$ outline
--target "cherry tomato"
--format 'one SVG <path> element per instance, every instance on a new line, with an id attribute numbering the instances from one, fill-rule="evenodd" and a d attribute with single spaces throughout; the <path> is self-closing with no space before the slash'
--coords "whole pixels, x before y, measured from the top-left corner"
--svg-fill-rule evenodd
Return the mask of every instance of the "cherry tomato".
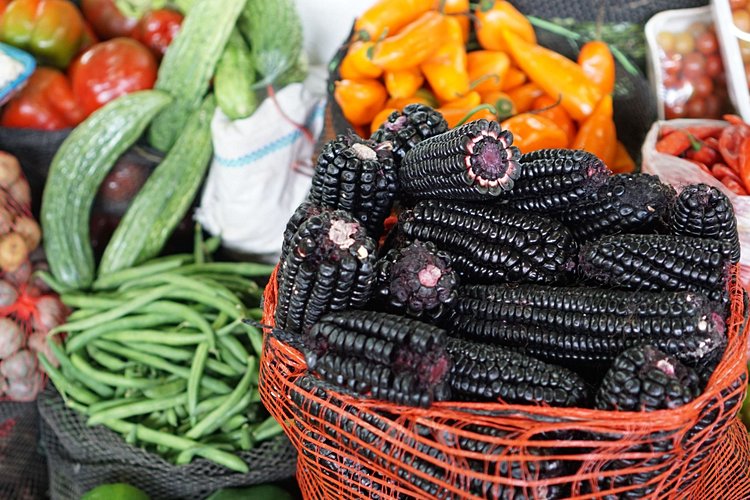
<path id="1" fill-rule="evenodd" d="M 662 66 L 663 70 L 666 74 L 673 75 L 678 75 L 682 71 L 683 63 L 683 57 L 681 54 L 674 52 L 666 52 L 662 61 Z"/>
<path id="2" fill-rule="evenodd" d="M 161 59 L 172 41 L 179 31 L 183 20 L 183 15 L 175 10 L 167 9 L 157 9 L 149 12 L 145 14 L 138 24 L 135 33 L 135 37 L 150 49 L 157 58 Z"/>
<path id="3" fill-rule="evenodd" d="M 718 75 L 723 72 L 723 62 L 719 54 L 713 54 L 706 56 L 705 67 L 705 72 L 709 77 L 714 78 Z"/>
<path id="4" fill-rule="evenodd" d="M 685 55 L 690 53 L 694 51 L 695 46 L 695 42 L 692 34 L 686 31 L 679 33 L 675 36 L 675 51 L 681 54 Z"/>
<path id="5" fill-rule="evenodd" d="M 685 77 L 691 80 L 695 77 L 705 75 L 706 59 L 704 55 L 698 52 L 692 52 L 684 56 L 683 63 L 683 73 Z"/>
<path id="6" fill-rule="evenodd" d="M 695 42 L 697 50 L 704 55 L 708 55 L 716 53 L 718 49 L 718 41 L 716 36 L 714 32 L 710 31 L 705 32 L 697 37 Z"/>
<path id="7" fill-rule="evenodd" d="M 88 115 L 108 102 L 126 93 L 152 88 L 155 82 L 158 68 L 155 58 L 145 46 L 136 40 L 128 38 L 116 38 L 95 45 L 84 53 L 71 67 L 70 71 L 74 95 L 84 112 Z"/>
<path id="8" fill-rule="evenodd" d="M 662 85 L 667 89 L 677 89 L 683 86 L 684 84 L 683 80 L 677 75 L 665 74 L 662 81 Z"/>
<path id="9" fill-rule="evenodd" d="M 124 16 L 116 5 L 115 0 L 81 0 L 80 6 L 85 18 L 92 26 L 97 35 L 104 40 L 125 36 L 131 36 L 134 29 L 138 23 L 138 19 Z"/>
<path id="10" fill-rule="evenodd" d="M 713 94 L 714 88 L 714 84 L 711 78 L 704 74 L 696 77 L 692 79 L 692 83 L 694 90 L 694 95 L 705 97 L 709 95 Z"/>
<path id="11" fill-rule="evenodd" d="M 694 95 L 686 104 L 686 116 L 693 118 L 705 117 L 707 108 L 705 100 L 702 96 L 698 95 Z"/>
<path id="12" fill-rule="evenodd" d="M 685 104 L 681 103 L 673 103 L 665 107 L 665 118 L 668 119 L 682 118 L 685 117 L 687 112 Z"/>

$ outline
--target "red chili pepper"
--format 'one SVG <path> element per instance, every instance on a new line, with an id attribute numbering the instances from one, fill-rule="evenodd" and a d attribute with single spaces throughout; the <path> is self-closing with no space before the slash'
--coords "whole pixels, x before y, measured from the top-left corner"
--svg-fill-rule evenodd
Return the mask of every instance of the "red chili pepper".
<path id="1" fill-rule="evenodd" d="M 658 140 L 655 146 L 656 151 L 662 153 L 676 156 L 680 155 L 690 148 L 690 140 L 687 134 L 681 130 L 675 130 L 664 136 Z"/>
<path id="2" fill-rule="evenodd" d="M 725 128 L 722 132 L 719 138 L 719 150 L 726 164 L 736 171 L 741 172 L 739 160 L 740 151 L 740 147 L 746 137 L 750 137 L 750 127 L 734 124 Z"/>
<path id="3" fill-rule="evenodd" d="M 718 136 L 711 136 L 709 137 L 708 137 L 703 140 L 704 144 L 711 148 L 718 151 L 719 147 L 719 141 Z"/>
<path id="4" fill-rule="evenodd" d="M 704 164 L 700 162 L 691 160 L 688 161 L 690 161 L 697 166 L 706 173 L 713 176 L 713 174 L 709 168 Z"/>
<path id="5" fill-rule="evenodd" d="M 739 164 L 739 172 L 745 189 L 749 189 L 750 185 L 750 137 L 744 137 L 740 145 L 738 158 Z"/>
<path id="6" fill-rule="evenodd" d="M 690 159 L 695 160 L 710 166 L 716 163 L 719 159 L 719 153 L 714 149 L 708 146 L 704 143 L 700 143 L 699 149 L 695 149 L 691 148 L 686 153 L 686 157 Z"/>
<path id="7" fill-rule="evenodd" d="M 720 180 L 725 186 L 733 192 L 738 195 L 742 195 L 743 196 L 748 195 L 748 192 L 744 189 L 742 185 L 741 185 L 731 178 L 727 177 Z"/>
<path id="8" fill-rule="evenodd" d="M 723 119 L 731 124 L 736 125 L 744 126 L 748 126 L 740 116 L 732 114 L 726 114 L 722 116 Z"/>
<path id="9" fill-rule="evenodd" d="M 731 169 L 724 164 L 720 163 L 715 163 L 711 168 L 711 172 L 713 176 L 720 180 L 726 177 L 730 177 L 740 183 L 742 183 L 742 181 L 735 171 Z"/>

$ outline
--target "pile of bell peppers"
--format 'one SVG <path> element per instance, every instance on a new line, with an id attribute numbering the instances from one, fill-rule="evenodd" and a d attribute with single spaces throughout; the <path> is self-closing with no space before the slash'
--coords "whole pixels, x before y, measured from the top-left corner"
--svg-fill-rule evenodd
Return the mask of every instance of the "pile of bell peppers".
<path id="1" fill-rule="evenodd" d="M 181 26 L 183 15 L 175 9 L 166 8 L 150 11 L 138 19 L 129 17 L 120 12 L 114 0 L 81 0 L 78 5 L 70 0 L 0 0 L 0 41 L 29 52 L 37 59 L 37 68 L 22 90 L 8 102 L 0 112 L 0 126 L 46 130 L 55 130 L 74 127 L 101 106 L 123 94 L 153 87 L 161 57 Z"/>
<path id="2" fill-rule="evenodd" d="M 577 148 L 595 153 L 615 172 L 634 171 L 635 164 L 617 138 L 613 117 L 612 95 L 615 81 L 615 62 L 608 45 L 598 40 L 589 41 L 582 46 L 576 62 L 538 44 L 532 23 L 507 0 L 484 0 L 472 3 L 468 0 L 378 0 L 355 21 L 353 37 L 339 67 L 340 78 L 335 83 L 334 96 L 347 120 L 364 136 L 370 134 L 394 111 L 416 102 L 428 105 L 440 111 L 452 127 L 469 120 L 483 118 L 496 120 L 513 133 L 515 143 L 523 153 L 543 148 Z M 479 46 L 467 49 L 472 28 Z"/>

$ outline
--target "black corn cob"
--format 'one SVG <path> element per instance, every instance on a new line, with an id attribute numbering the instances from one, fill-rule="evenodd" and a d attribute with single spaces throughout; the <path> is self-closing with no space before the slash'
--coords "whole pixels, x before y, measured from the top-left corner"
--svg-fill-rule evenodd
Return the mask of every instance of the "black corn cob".
<path id="1" fill-rule="evenodd" d="M 457 300 L 447 326 L 453 335 L 492 340 L 503 345 L 523 347 L 529 354 L 557 362 L 607 361 L 612 359 L 625 349 L 636 345 L 651 344 L 686 363 L 700 364 L 721 354 L 726 343 L 721 308 L 704 296 L 691 292 L 635 292 L 584 287 L 562 287 L 523 284 L 519 285 L 467 285 L 459 287 Z"/>
<path id="2" fill-rule="evenodd" d="M 674 201 L 676 194 L 672 187 L 661 182 L 657 176 L 646 174 L 617 174 L 609 177 L 606 182 L 593 194 L 588 201 L 584 200 L 580 203 L 551 215 L 565 224 L 579 241 L 594 239 L 603 235 L 621 233 L 644 233 L 653 232 L 666 228 L 669 210 Z"/>
<path id="3" fill-rule="evenodd" d="M 579 267 L 584 278 L 600 286 L 631 290 L 670 291 L 686 290 L 701 293 L 716 302 L 726 302 L 728 298 L 727 282 L 729 275 L 729 264 L 733 250 L 730 242 L 694 237 L 651 234 L 647 235 L 625 234 L 605 236 L 582 247 L 579 257 Z"/>
<path id="4" fill-rule="evenodd" d="M 510 404 L 548 404 L 552 406 L 579 406 L 586 402 L 588 397 L 586 385 L 582 378 L 570 370 L 543 362 L 519 352 L 513 351 L 500 346 L 480 343 L 457 339 L 450 339 L 446 348 L 453 359 L 450 380 L 453 395 L 463 399 L 493 401 L 501 400 Z"/>
<path id="5" fill-rule="evenodd" d="M 346 212 L 328 210 L 309 218 L 302 223 L 290 241 L 279 282 L 278 300 L 275 317 L 277 327 L 291 333 L 304 333 L 327 312 L 362 307 L 369 301 L 375 281 L 374 267 L 377 249 L 375 241 L 367 235 L 361 225 Z"/>
<path id="6" fill-rule="evenodd" d="M 630 411 L 651 411 L 677 408 L 686 404 L 699 395 L 701 391 L 699 377 L 692 369 L 684 365 L 674 358 L 649 345 L 642 345 L 627 350 L 618 355 L 609 371 L 605 375 L 601 386 L 596 395 L 595 408 L 603 410 Z"/>
<path id="7" fill-rule="evenodd" d="M 391 142 L 395 165 L 399 168 L 404 157 L 411 149 L 424 140 L 448 131 L 449 127 L 447 122 L 439 112 L 423 104 L 415 103 L 407 105 L 402 111 L 395 111 L 389 115 L 385 122 L 380 125 L 370 139 L 378 143 Z"/>
<path id="8" fill-rule="evenodd" d="M 727 196 L 717 188 L 700 183 L 688 185 L 680 193 L 671 209 L 670 228 L 676 234 L 721 240 L 729 242 L 732 247 L 732 263 L 738 262 L 740 258 L 740 250 L 735 213 L 731 202 Z"/>
<path id="9" fill-rule="evenodd" d="M 520 158 L 521 173 L 514 183 L 513 189 L 504 194 L 502 201 L 512 208 L 521 212 L 534 212 L 554 216 L 557 212 L 587 201 L 608 179 L 610 172 L 604 163 L 597 156 L 582 150 L 560 149 L 542 149 L 524 154 Z"/>
<path id="10" fill-rule="evenodd" d="M 403 211 L 399 217 L 399 230 L 409 238 L 432 242 L 441 250 L 447 252 L 454 268 L 469 282 L 529 282 L 556 283 L 565 281 L 573 274 L 578 248 L 569 231 L 557 221 L 539 216 L 509 212 L 499 207 L 475 205 L 452 201 L 425 200 L 416 204 L 412 209 Z"/>
<path id="11" fill-rule="evenodd" d="M 318 156 L 309 197 L 310 202 L 329 208 L 347 211 L 364 226 L 372 237 L 379 238 L 383 231 L 383 223 L 390 213 L 398 191 L 398 179 L 389 144 L 378 144 L 360 138 L 353 134 L 348 136 L 340 135 L 325 145 Z"/>
<path id="12" fill-rule="evenodd" d="M 359 394 L 369 394 L 374 398 L 393 402 L 398 404 L 428 407 L 434 399 L 441 400 L 449 397 L 447 378 L 450 371 L 450 358 L 445 350 L 446 334 L 442 329 L 410 318 L 372 311 L 343 311 L 326 315 L 312 328 L 310 335 L 315 347 L 307 357 L 308 368 L 330 382 L 343 386 Z"/>
<path id="13" fill-rule="evenodd" d="M 497 122 L 480 119 L 457 127 L 453 129 L 420 142 L 407 153 L 399 170 L 400 184 L 404 197 L 414 199 L 437 198 L 467 200 L 487 200 L 513 188 L 514 181 L 520 174 L 519 158 L 521 153 L 512 143 L 512 134 L 506 130 L 502 130 Z"/>
<path id="14" fill-rule="evenodd" d="M 433 243 L 416 241 L 405 246 L 389 250 L 385 256 L 376 263 L 377 281 L 376 295 L 387 310 L 402 313 L 419 318 L 430 319 L 439 318 L 452 303 L 456 295 L 455 289 L 458 284 L 458 275 L 450 265 L 450 256 L 445 252 L 439 251 Z"/>
<path id="15" fill-rule="evenodd" d="M 282 247 L 279 261 L 280 265 L 277 279 L 281 280 L 283 273 L 283 267 L 295 234 L 299 228 L 301 224 L 314 215 L 318 215 L 323 211 L 329 209 L 324 209 L 306 199 L 300 204 L 287 222 L 283 236 Z"/>

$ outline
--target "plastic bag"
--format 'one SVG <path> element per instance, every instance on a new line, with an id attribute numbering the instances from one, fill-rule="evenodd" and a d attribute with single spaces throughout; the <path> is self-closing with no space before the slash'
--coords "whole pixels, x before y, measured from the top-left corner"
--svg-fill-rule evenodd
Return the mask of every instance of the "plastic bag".
<path id="1" fill-rule="evenodd" d="M 673 185 L 678 192 L 687 184 L 702 183 L 718 188 L 729 197 L 734 207 L 741 248 L 740 269 L 740 280 L 745 288 L 750 288 L 750 196 L 740 196 L 734 193 L 713 176 L 708 174 L 691 162 L 674 156 L 657 152 L 655 146 L 659 136 L 659 129 L 667 124 L 671 127 L 678 128 L 699 125 L 712 125 L 727 126 L 728 122 L 716 120 L 679 119 L 681 120 L 658 121 L 654 123 L 647 135 L 642 148 L 642 172 L 658 175 L 662 181 Z"/>
<path id="2" fill-rule="evenodd" d="M 254 113 L 246 119 L 231 121 L 218 109 L 212 121 L 214 155 L 196 218 L 211 235 L 221 235 L 223 246 L 230 250 L 272 262 L 279 257 L 286 222 L 309 191 L 316 140 L 322 130 L 325 105 L 322 76 L 313 74 L 303 84 L 292 84 L 265 99 Z"/>

